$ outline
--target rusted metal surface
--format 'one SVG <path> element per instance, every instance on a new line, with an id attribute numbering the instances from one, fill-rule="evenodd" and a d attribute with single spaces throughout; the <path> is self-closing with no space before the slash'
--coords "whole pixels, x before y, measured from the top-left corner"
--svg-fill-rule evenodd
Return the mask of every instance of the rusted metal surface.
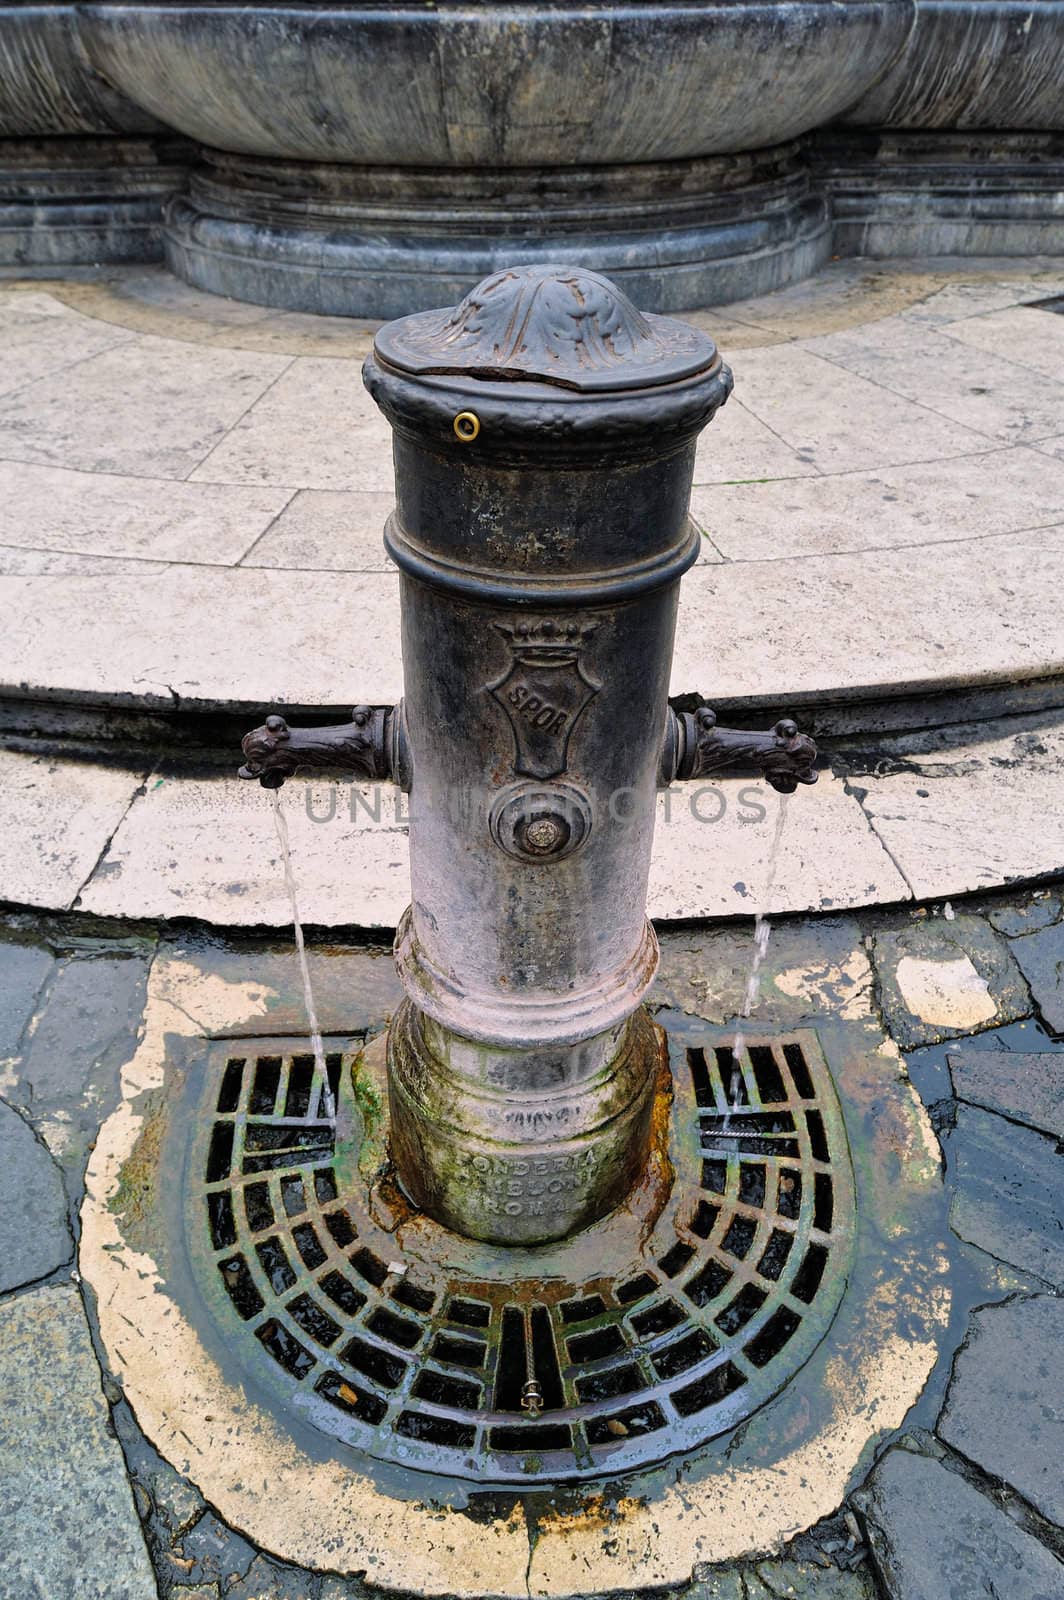
<path id="1" fill-rule="evenodd" d="M 661 1050 L 659 1034 L 642 1007 L 614 1030 L 566 1050 L 514 1051 L 474 1045 L 420 1015 L 408 1002 L 394 1019 L 389 1032 L 389 1087 L 392 1111 L 392 1154 L 409 1196 L 429 1215 L 469 1237 L 490 1240 L 505 1232 L 507 1244 L 536 1244 L 564 1238 L 588 1226 L 623 1201 L 647 1163 L 653 1092 Z"/>
<path id="2" fill-rule="evenodd" d="M 797 725 L 791 718 L 780 719 L 769 732 L 734 729 L 718 726 L 715 711 L 703 705 L 696 713 L 673 713 L 675 726 L 667 740 L 662 775 L 662 786 L 667 787 L 675 780 L 694 779 L 724 768 L 747 765 L 758 768 L 767 782 L 780 793 L 794 793 L 799 783 L 807 785 L 817 782 L 817 747 L 809 736 L 799 732 Z"/>
<path id="3" fill-rule="evenodd" d="M 402 764 L 396 747 L 401 735 L 401 708 L 360 706 L 353 709 L 351 722 L 322 728 L 290 727 L 284 717 L 272 713 L 263 725 L 244 736 L 241 744 L 246 761 L 237 774 L 248 781 L 257 778 L 264 788 L 276 788 L 297 771 L 306 768 L 346 772 L 363 781 L 398 780 Z"/>
<path id="4" fill-rule="evenodd" d="M 394 1464 L 487 1485 L 550 1483 L 636 1471 L 733 1428 L 784 1385 L 824 1336 L 837 1310 L 851 1261 L 855 1227 L 852 1171 L 841 1114 L 817 1038 L 808 1030 L 749 1042 L 737 1063 L 725 1032 L 671 1013 L 668 1056 L 656 1076 L 649 1159 L 626 1207 L 599 1226 L 546 1252 L 471 1244 L 448 1233 L 403 1200 L 390 1165 L 379 1048 L 360 1053 L 356 1041 L 329 1040 L 328 1071 L 337 1111 L 333 1118 L 313 1063 L 295 1039 L 251 1039 L 215 1044 L 182 1103 L 193 1136 L 186 1224 L 192 1266 L 224 1341 L 255 1387 L 344 1446 Z M 549 1190 L 565 1178 L 564 1155 L 532 1178 Z"/>

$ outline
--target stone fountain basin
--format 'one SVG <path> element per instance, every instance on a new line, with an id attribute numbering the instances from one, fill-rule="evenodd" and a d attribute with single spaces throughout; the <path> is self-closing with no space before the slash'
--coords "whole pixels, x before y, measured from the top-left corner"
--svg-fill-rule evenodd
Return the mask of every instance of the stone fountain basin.
<path id="1" fill-rule="evenodd" d="M 887 72 L 844 118 L 852 125 L 918 129 L 1058 130 L 1064 128 L 1064 7 L 1056 0 L 917 0 L 915 25 L 906 46 Z"/>
<path id="2" fill-rule="evenodd" d="M 34 138 L 59 135 L 141 134 L 161 131 L 156 119 L 126 98 L 92 67 L 80 43 L 77 8 L 74 4 L 30 5 L 0 4 L 0 137 Z"/>
<path id="3" fill-rule="evenodd" d="M 754 149 L 786 141 L 835 117 L 858 99 L 901 49 L 912 25 L 914 0 L 720 0 L 711 4 L 623 4 L 585 5 L 466 5 L 98 4 L 81 11 L 82 38 L 95 67 L 112 84 L 161 121 L 208 146 L 239 154 L 323 162 L 441 167 L 572 165 L 658 161 Z"/>

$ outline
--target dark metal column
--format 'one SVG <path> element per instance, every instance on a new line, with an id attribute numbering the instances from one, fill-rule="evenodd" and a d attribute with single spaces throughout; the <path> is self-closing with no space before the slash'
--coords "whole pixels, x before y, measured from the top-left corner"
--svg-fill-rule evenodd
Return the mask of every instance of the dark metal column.
<path id="1" fill-rule="evenodd" d="M 390 1061 L 393 1151 L 405 1186 L 420 1206 L 461 1232 L 503 1243 L 530 1243 L 567 1235 L 617 1205 L 644 1164 L 659 1053 L 657 1034 L 639 1005 L 658 959 L 645 905 L 679 579 L 697 555 L 698 537 L 686 517 L 696 435 L 727 396 L 731 381 L 710 338 L 686 324 L 641 314 L 611 284 L 592 274 L 562 267 L 511 269 L 486 280 L 455 309 L 410 317 L 382 329 L 364 376 L 394 428 L 398 504 L 385 541 L 402 574 L 405 732 L 413 771 L 410 838 L 413 903 L 397 937 L 397 961 L 410 1001 L 393 1024 Z"/>

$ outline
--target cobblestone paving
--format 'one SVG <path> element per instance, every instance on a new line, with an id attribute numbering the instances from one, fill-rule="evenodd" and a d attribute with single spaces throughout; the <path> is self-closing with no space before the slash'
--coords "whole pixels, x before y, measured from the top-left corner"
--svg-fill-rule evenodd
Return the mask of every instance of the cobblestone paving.
<path id="1" fill-rule="evenodd" d="M 954 1345 L 902 1432 L 883 1452 L 848 1505 L 785 1549 L 739 1567 L 697 1569 L 683 1600 L 980 1600 L 1059 1600 L 1064 1593 L 1064 1413 L 1059 1376 L 1064 1360 L 1064 1146 L 1062 1138 L 1064 901 L 1053 887 L 859 917 L 880 1012 L 939 1131 L 954 1234 L 957 1315 Z M 0 930 L 0 1370 L 8 1402 L 0 1427 L 6 1482 L 0 1493 L 0 1600 L 126 1600 L 350 1600 L 371 1592 L 357 1580 L 303 1572 L 277 1562 L 222 1523 L 193 1487 L 146 1442 L 123 1398 L 120 1376 L 99 1370 L 93 1344 L 93 1305 L 83 1303 L 72 1260 L 85 1163 L 100 1123 L 117 1102 L 117 1071 L 137 1040 L 146 975 L 161 939 L 100 925 L 9 917 Z M 697 1005 L 713 1010 L 715 973 L 742 966 L 750 932 L 731 924 L 682 934 Z M 359 973 L 357 1025 L 384 1019 L 397 993 L 385 952 L 347 951 Z M 212 946 L 220 975 L 260 976 L 292 961 L 284 948 L 218 943 Z M 795 918 L 780 941 L 828 960 L 839 921 Z"/>

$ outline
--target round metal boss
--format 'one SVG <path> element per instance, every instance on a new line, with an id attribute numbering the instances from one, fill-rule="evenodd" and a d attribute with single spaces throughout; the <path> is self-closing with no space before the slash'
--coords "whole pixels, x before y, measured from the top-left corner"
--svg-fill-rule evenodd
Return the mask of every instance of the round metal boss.
<path id="1" fill-rule="evenodd" d="M 577 850 L 590 833 L 592 822 L 591 804 L 584 792 L 574 784 L 565 782 L 538 783 L 520 782 L 500 791 L 491 808 L 489 826 L 493 838 L 509 856 L 528 862 L 562 859 Z"/>

